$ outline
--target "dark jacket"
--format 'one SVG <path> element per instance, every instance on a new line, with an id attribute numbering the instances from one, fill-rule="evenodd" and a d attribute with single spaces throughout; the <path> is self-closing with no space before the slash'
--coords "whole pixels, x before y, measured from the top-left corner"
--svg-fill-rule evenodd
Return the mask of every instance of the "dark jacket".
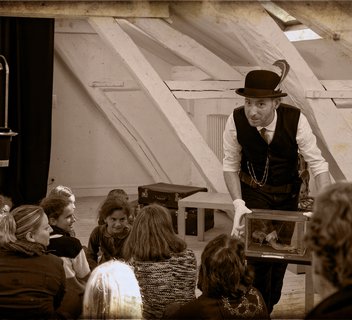
<path id="1" fill-rule="evenodd" d="M 281 104 L 277 110 L 277 122 L 275 132 L 273 139 L 269 145 L 263 140 L 256 128 L 250 125 L 245 115 L 243 106 L 234 110 L 233 115 L 237 131 L 237 138 L 239 143 L 242 147 L 241 170 L 249 175 L 249 166 L 253 167 L 257 177 L 263 177 L 267 158 L 269 156 L 269 172 L 267 182 L 268 185 L 277 186 L 294 183 L 298 178 L 298 146 L 296 140 L 297 128 L 300 115 L 300 110 L 292 106 Z"/>
<path id="2" fill-rule="evenodd" d="M 178 308 L 174 305 L 169 306 L 169 307 L 165 313 L 165 318 L 172 319 L 220 319 L 269 319 L 269 315 L 266 308 L 265 303 L 259 291 L 252 287 L 240 300 L 234 300 L 223 298 L 212 298 L 202 295 L 196 299 Z"/>
<path id="3" fill-rule="evenodd" d="M 22 253 L 6 251 L 0 250 L 0 317 L 3 319 L 7 318 L 11 319 L 48 319 L 57 317 L 56 310 L 60 305 L 65 292 L 65 274 L 62 260 L 51 254 L 33 255 L 33 256 Z"/>
<path id="4" fill-rule="evenodd" d="M 122 248 L 125 241 L 130 232 L 131 228 L 127 226 L 122 233 L 117 235 L 111 235 L 106 231 L 107 226 L 104 224 L 95 227 L 92 232 L 89 238 L 88 248 L 87 253 L 87 260 L 92 271 L 97 265 L 110 260 L 114 258 L 118 259 L 122 258 Z"/>
<path id="5" fill-rule="evenodd" d="M 51 252 L 55 255 L 60 257 L 75 258 L 79 254 L 82 249 L 82 246 L 80 240 L 76 238 L 71 236 L 69 233 L 62 229 L 55 226 L 52 226 L 53 231 L 50 236 L 50 242 L 47 250 Z M 56 235 L 61 235 L 61 237 L 53 237 Z"/>
<path id="6" fill-rule="evenodd" d="M 323 300 L 315 307 L 308 313 L 305 319 L 352 319 L 352 284 L 342 289 Z"/>

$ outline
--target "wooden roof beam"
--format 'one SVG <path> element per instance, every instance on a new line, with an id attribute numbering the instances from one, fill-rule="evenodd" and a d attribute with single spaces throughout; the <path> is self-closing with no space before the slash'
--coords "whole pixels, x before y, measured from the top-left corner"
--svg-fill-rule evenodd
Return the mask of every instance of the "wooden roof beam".
<path id="1" fill-rule="evenodd" d="M 242 75 L 221 59 L 209 50 L 190 37 L 176 30 L 168 23 L 161 19 L 138 18 L 130 20 L 134 25 L 141 29 L 164 46 L 186 61 L 202 70 L 214 79 L 229 80 L 242 80 Z"/>
<path id="2" fill-rule="evenodd" d="M 222 165 L 216 156 L 211 150 L 183 108 L 172 94 L 169 89 L 129 36 L 123 30 L 119 24 L 119 19 L 103 18 L 89 18 L 89 22 L 104 41 L 124 62 L 126 66 L 131 72 L 141 87 L 161 113 L 169 124 L 171 129 L 176 135 L 184 149 L 190 156 L 211 189 L 218 192 L 228 192 L 222 176 Z"/>
<path id="3" fill-rule="evenodd" d="M 167 2 L 131 1 L 0 1 L 0 16 L 26 17 L 45 18 L 78 18 L 95 16 L 127 18 L 137 17 L 158 18 L 169 18 L 169 10 Z"/>

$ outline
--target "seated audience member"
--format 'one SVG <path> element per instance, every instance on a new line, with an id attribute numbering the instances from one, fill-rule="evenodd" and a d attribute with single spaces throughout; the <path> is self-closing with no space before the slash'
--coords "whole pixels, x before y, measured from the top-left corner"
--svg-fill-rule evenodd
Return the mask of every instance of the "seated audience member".
<path id="1" fill-rule="evenodd" d="M 130 206 L 131 214 L 130 218 L 129 220 L 133 222 L 134 218 L 138 212 L 138 207 L 137 209 L 138 202 L 137 200 L 133 201 L 129 201 L 129 197 L 125 190 L 121 189 L 111 189 L 108 194 L 104 200 L 102 204 L 106 202 L 105 201 L 112 198 L 122 200 L 128 202 Z M 98 224 L 101 225 L 105 224 L 104 220 L 102 218 L 98 217 Z M 100 212 L 102 205 L 101 205 L 99 209 Z"/>
<path id="2" fill-rule="evenodd" d="M 72 205 L 72 210 L 75 210 L 76 208 L 75 203 L 76 199 L 74 194 L 70 187 L 59 185 L 55 187 L 49 192 L 48 197 L 55 197 L 53 198 L 63 197 L 69 200 L 71 207 Z M 75 236 L 75 231 L 72 229 L 70 232 L 71 236 Z"/>
<path id="3" fill-rule="evenodd" d="M 95 268 L 91 274 L 87 283 L 83 301 L 83 319 L 142 319 L 142 299 L 138 283 L 133 270 L 130 266 L 122 262 L 115 260 L 111 260 L 101 264 Z"/>
<path id="4" fill-rule="evenodd" d="M 352 319 L 352 205 L 352 182 L 337 182 L 327 187 L 316 196 L 313 207 L 313 213 L 306 235 L 306 239 L 307 247 L 311 249 L 312 255 L 313 282 L 316 290 L 320 295 L 322 299 L 320 303 L 305 317 L 308 319 Z"/>
<path id="5" fill-rule="evenodd" d="M 131 210 L 128 203 L 120 198 L 110 197 L 107 198 L 100 209 L 98 220 L 104 223 L 103 224 L 96 226 L 91 233 L 88 244 L 87 257 L 91 270 L 92 270 L 99 264 L 105 262 L 114 258 L 119 259 L 122 257 L 122 247 L 131 229 L 131 219 L 132 217 Z"/>
<path id="6" fill-rule="evenodd" d="M 48 219 L 43 209 L 39 206 L 27 205 L 23 205 L 18 207 L 9 213 L 3 214 L 0 218 L 0 319 L 55 319 L 59 317 L 57 311 L 63 298 L 65 291 L 65 275 L 62 260 L 46 251 L 46 248 L 49 243 L 49 237 L 52 229 L 48 223 Z"/>
<path id="7" fill-rule="evenodd" d="M 110 190 L 107 196 L 107 198 L 119 198 L 128 202 L 129 200 L 128 194 L 122 189 L 113 189 L 111 190 Z"/>
<path id="8" fill-rule="evenodd" d="M 10 212 L 11 209 L 13 205 L 12 200 L 10 198 L 0 194 L 0 216 L 9 212 Z"/>
<path id="9" fill-rule="evenodd" d="M 66 277 L 66 281 L 67 293 L 60 309 L 69 318 L 77 318 L 81 313 L 83 294 L 86 282 L 90 273 L 89 265 L 85 253 L 81 244 L 80 240 L 72 236 L 73 225 L 76 221 L 72 204 L 66 197 L 46 197 L 40 203 L 48 217 L 51 226 L 53 230 L 50 237 L 50 242 L 48 248 L 52 253 L 58 256 L 63 260 Z"/>
<path id="10" fill-rule="evenodd" d="M 178 308 L 172 304 L 167 310 L 165 317 L 173 319 L 269 319 L 269 315 L 264 301 L 259 291 L 252 286 L 253 279 L 253 275 L 247 267 L 245 261 L 244 243 L 239 239 L 231 237 L 225 234 L 221 234 L 209 242 L 202 253 L 198 279 L 198 288 L 202 291 L 202 295 L 196 299 Z"/>
<path id="11" fill-rule="evenodd" d="M 142 208 L 135 220 L 131 231 L 125 243 L 123 250 L 124 258 L 134 266 L 134 270 L 141 289 L 143 301 L 143 318 L 156 319 L 162 317 L 166 306 L 173 302 L 180 303 L 185 303 L 195 298 L 195 293 L 197 266 L 195 255 L 193 251 L 187 248 L 186 242 L 179 238 L 175 233 L 172 225 L 171 216 L 167 209 L 157 204 L 152 204 Z"/>
<path id="12" fill-rule="evenodd" d="M 48 197 L 55 197 L 55 198 L 59 197 L 63 197 L 68 198 L 68 199 L 72 205 L 73 209 L 75 209 L 76 208 L 75 203 L 76 199 L 74 194 L 70 187 L 59 185 L 55 187 L 49 192 Z"/>

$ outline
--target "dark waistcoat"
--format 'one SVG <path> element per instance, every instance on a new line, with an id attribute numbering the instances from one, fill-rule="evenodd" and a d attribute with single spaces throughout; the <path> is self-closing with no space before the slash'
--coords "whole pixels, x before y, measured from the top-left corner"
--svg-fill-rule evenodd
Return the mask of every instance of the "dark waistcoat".
<path id="1" fill-rule="evenodd" d="M 267 185 L 277 186 L 292 183 L 298 180 L 298 147 L 296 141 L 297 128 L 300 114 L 300 109 L 286 104 L 281 104 L 277 109 L 277 122 L 275 132 L 272 140 L 269 145 L 264 141 L 257 129 L 249 124 L 244 112 L 244 106 L 234 110 L 233 115 L 237 131 L 237 138 L 239 143 L 242 147 L 241 170 L 249 175 L 249 168 L 253 168 L 257 180 L 260 182 L 264 174 L 267 158 L 269 159 L 269 168 L 268 177 L 266 181 Z"/>

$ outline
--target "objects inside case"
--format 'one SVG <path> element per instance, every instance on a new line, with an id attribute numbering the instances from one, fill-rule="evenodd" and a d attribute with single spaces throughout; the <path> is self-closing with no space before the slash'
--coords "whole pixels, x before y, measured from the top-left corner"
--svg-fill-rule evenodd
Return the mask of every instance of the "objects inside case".
<path id="1" fill-rule="evenodd" d="M 300 212 L 290 211 L 253 209 L 251 213 L 245 215 L 245 248 L 247 257 L 285 260 L 285 262 L 292 262 L 304 264 L 309 264 L 311 259 L 310 254 L 305 245 L 304 240 L 304 236 L 309 219 Z"/>

